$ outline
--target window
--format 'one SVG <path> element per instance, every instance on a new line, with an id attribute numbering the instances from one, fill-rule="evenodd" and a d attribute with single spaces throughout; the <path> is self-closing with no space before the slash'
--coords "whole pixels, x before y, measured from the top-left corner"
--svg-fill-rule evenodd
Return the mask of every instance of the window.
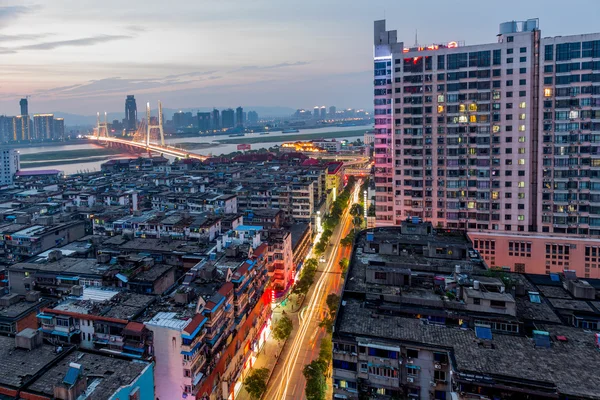
<path id="1" fill-rule="evenodd" d="M 526 108 L 526 102 L 520 102 L 519 104 L 519 108 L 523 109 Z"/>
<path id="2" fill-rule="evenodd" d="M 553 61 L 554 58 L 553 54 L 554 50 L 554 46 L 552 45 L 546 45 L 544 51 L 544 61 Z"/>
<path id="3" fill-rule="evenodd" d="M 513 54 L 514 50 L 513 48 L 509 48 L 508 50 L 507 48 L 507 54 Z"/>
<path id="4" fill-rule="evenodd" d="M 521 132 L 524 132 L 525 130 L 525 125 L 519 125 L 519 129 L 517 129 Z"/>
<path id="5" fill-rule="evenodd" d="M 519 189 L 520 188 L 524 188 L 525 187 L 525 183 L 524 181 L 520 181 L 518 184 Z"/>
<path id="6" fill-rule="evenodd" d="M 520 62 L 525 62 L 527 61 L 527 57 L 525 56 L 519 58 Z"/>
<path id="7" fill-rule="evenodd" d="M 434 380 L 437 381 L 445 382 L 446 380 L 446 373 L 445 371 L 435 370 L 434 375 Z"/>
<path id="8" fill-rule="evenodd" d="M 490 304 L 491 307 L 504 308 L 506 307 L 506 305 L 504 301 L 492 300 L 491 299 Z"/>
<path id="9" fill-rule="evenodd" d="M 480 305 L 481 303 L 481 302 L 480 298 L 475 298 L 474 297 L 473 302 L 476 305 Z"/>
<path id="10" fill-rule="evenodd" d="M 525 47 L 521 47 L 520 49 L 520 53 L 525 53 L 527 52 L 527 48 Z"/>
<path id="11" fill-rule="evenodd" d="M 545 88 L 544 91 L 544 97 L 552 97 L 552 89 L 550 88 Z"/>
<path id="12" fill-rule="evenodd" d="M 407 349 L 407 357 L 410 358 L 418 358 L 419 354 L 419 351 L 417 350 L 411 349 Z"/>
<path id="13" fill-rule="evenodd" d="M 526 138 L 525 136 L 521 136 L 518 138 L 518 142 L 522 143 L 526 142 Z"/>
<path id="14" fill-rule="evenodd" d="M 386 280 L 387 278 L 387 274 L 384 272 L 375 272 L 375 279 L 380 280 Z"/>
<path id="15" fill-rule="evenodd" d="M 524 221 L 524 215 L 518 215 L 518 220 L 520 221 Z"/>
<path id="16" fill-rule="evenodd" d="M 511 57 L 512 58 L 507 58 L 507 63 L 513 63 L 513 58 Z"/>
<path id="17" fill-rule="evenodd" d="M 525 165 L 525 159 L 519 159 L 518 162 L 519 165 Z"/>

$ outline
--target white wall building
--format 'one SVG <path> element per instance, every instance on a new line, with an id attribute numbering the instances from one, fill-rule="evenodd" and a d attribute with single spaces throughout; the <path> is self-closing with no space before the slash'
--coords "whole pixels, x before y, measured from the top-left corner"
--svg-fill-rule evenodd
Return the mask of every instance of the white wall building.
<path id="1" fill-rule="evenodd" d="M 20 156 L 18 151 L 14 149 L 0 149 L 0 187 L 12 185 L 13 183 L 15 173 L 19 170 L 20 166 Z"/>

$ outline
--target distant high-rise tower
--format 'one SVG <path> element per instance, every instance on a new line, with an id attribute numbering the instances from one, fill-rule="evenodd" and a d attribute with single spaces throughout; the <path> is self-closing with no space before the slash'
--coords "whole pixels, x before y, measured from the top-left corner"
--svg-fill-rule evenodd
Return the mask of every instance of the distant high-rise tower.
<path id="1" fill-rule="evenodd" d="M 219 110 L 215 109 L 212 112 L 212 126 L 213 130 L 219 130 L 221 126 L 220 121 L 220 114 Z"/>
<path id="2" fill-rule="evenodd" d="M 209 112 L 198 112 L 197 115 L 197 120 L 198 128 L 200 132 L 206 132 L 210 130 L 210 123 L 211 113 Z"/>
<path id="3" fill-rule="evenodd" d="M 63 140 L 65 135 L 65 131 L 64 120 L 63 118 L 54 118 L 54 138 L 56 139 Z"/>
<path id="4" fill-rule="evenodd" d="M 221 112 L 222 122 L 222 126 L 224 129 L 231 128 L 235 126 L 235 113 L 233 109 L 226 109 Z"/>
<path id="5" fill-rule="evenodd" d="M 27 115 L 22 115 L 14 117 L 13 122 L 13 141 L 27 141 L 31 139 L 31 129 L 30 120 Z"/>
<path id="6" fill-rule="evenodd" d="M 19 101 L 21 112 L 20 116 L 21 115 L 28 115 L 28 102 L 27 98 L 24 98 Z"/>
<path id="7" fill-rule="evenodd" d="M 313 116 L 315 119 L 319 119 L 320 114 L 320 110 L 318 106 L 315 106 L 313 110 Z"/>
<path id="8" fill-rule="evenodd" d="M 32 139 L 37 140 L 51 140 L 55 138 L 54 125 L 54 114 L 35 114 L 33 117 L 33 135 Z"/>
<path id="9" fill-rule="evenodd" d="M 320 109 L 320 118 L 322 119 L 326 119 L 327 114 L 327 110 L 325 106 L 322 106 Z"/>
<path id="10" fill-rule="evenodd" d="M 249 111 L 247 117 L 248 123 L 252 124 L 253 123 L 257 123 L 258 121 L 258 115 L 256 111 Z"/>
<path id="11" fill-rule="evenodd" d="M 329 113 L 330 117 L 335 117 L 337 111 L 335 106 L 330 106 L 329 109 Z"/>
<path id="12" fill-rule="evenodd" d="M 235 116 L 236 122 L 236 126 L 241 127 L 243 127 L 244 123 L 244 117 L 243 108 L 241 107 L 237 107 L 239 108 L 236 108 Z"/>
<path id="13" fill-rule="evenodd" d="M 127 95 L 125 106 L 125 116 L 124 123 L 125 127 L 124 127 L 127 132 L 135 132 L 137 129 L 137 108 L 136 101 L 134 95 Z"/>

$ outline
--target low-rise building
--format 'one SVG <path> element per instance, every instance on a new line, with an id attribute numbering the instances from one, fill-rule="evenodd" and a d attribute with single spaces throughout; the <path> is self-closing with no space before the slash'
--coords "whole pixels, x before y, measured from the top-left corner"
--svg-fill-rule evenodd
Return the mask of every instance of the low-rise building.
<path id="1" fill-rule="evenodd" d="M 514 274 L 498 269 L 489 271 L 463 232 L 443 230 L 434 231 L 431 224 L 404 222 L 400 228 L 378 228 L 361 232 L 357 237 L 334 329 L 333 342 L 333 371 L 334 391 L 338 397 L 352 399 L 367 397 L 375 399 L 406 398 L 429 399 L 471 399 L 475 398 L 540 399 L 573 398 L 595 400 L 600 379 L 589 369 L 600 360 L 598 334 L 590 333 L 588 329 L 599 330 L 600 308 L 595 306 L 595 288 L 600 282 L 579 281 L 573 273 L 560 276 Z M 575 366 L 570 359 L 583 360 Z"/>

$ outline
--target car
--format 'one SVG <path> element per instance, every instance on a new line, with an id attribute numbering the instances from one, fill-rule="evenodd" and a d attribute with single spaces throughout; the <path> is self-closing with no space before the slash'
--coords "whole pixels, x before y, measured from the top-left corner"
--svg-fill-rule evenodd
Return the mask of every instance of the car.
<path id="1" fill-rule="evenodd" d="M 326 258 L 325 257 L 321 257 L 319 260 L 319 262 L 324 263 L 326 262 Z"/>

